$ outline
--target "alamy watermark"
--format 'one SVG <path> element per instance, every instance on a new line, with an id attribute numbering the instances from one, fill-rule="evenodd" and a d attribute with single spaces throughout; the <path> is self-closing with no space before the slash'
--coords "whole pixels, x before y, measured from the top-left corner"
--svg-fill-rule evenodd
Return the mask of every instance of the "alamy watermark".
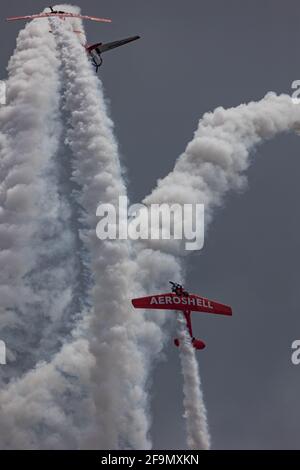
<path id="1" fill-rule="evenodd" d="M 294 80 L 291 85 L 291 87 L 294 91 L 295 90 L 292 94 L 292 99 L 295 105 L 300 103 L 300 80 Z"/>
<path id="2" fill-rule="evenodd" d="M 293 364 L 294 365 L 299 365 L 300 363 L 300 340 L 294 340 L 291 346 L 292 352 L 291 357 L 291 361 Z"/>
<path id="3" fill-rule="evenodd" d="M 112 240 L 117 239 L 124 240 L 128 239 L 133 240 L 174 240 L 183 241 L 185 249 L 189 251 L 198 250 L 202 250 L 204 243 L 204 204 L 167 204 L 169 203 L 144 205 L 145 204 L 136 204 L 129 206 L 127 196 L 120 196 L 117 207 L 108 203 L 99 205 L 96 214 L 100 219 L 97 225 L 96 230 L 97 237 L 102 240 Z"/>

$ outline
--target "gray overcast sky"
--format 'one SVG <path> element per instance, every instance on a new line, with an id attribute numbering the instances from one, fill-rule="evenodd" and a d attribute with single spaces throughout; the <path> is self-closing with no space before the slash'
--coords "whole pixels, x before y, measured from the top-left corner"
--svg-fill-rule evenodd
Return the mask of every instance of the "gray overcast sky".
<path id="1" fill-rule="evenodd" d="M 187 263 L 188 289 L 233 305 L 234 318 L 207 318 L 194 315 L 194 332 L 207 343 L 207 349 L 198 355 L 214 448 L 300 449 L 300 366 L 292 366 L 290 358 L 292 340 L 300 339 L 299 284 L 300 246 L 298 201 L 300 197 L 299 176 L 300 172 L 299 137 L 288 134 L 257 148 L 249 174 L 249 190 L 241 195 L 232 194 L 227 198 L 225 207 L 217 211 L 201 254 L 192 254 Z M 128 170 L 131 200 L 137 202 L 152 189 L 158 178 L 167 174 L 191 137 L 202 114 L 220 105 L 229 107 L 260 98 L 268 91 L 291 93 L 291 82 L 300 78 L 300 66 L 298 48 L 300 36 L 300 5 L 298 0 L 122 0 L 86 0 L 75 2 L 88 14 L 107 16 L 113 19 L 112 25 L 86 24 L 89 42 L 117 39 L 139 33 L 143 39 L 132 45 L 106 55 L 101 73 L 125 164 Z M 155 448 L 185 448 L 185 431 L 182 416 L 182 391 L 178 353 L 170 342 L 165 359 L 156 369 L 152 384 L 153 436 Z M 21 25 L 3 23 L 1 29 L 2 45 L 0 53 L 2 79 L 6 76 L 5 68 L 14 48 L 16 35 Z M 37 12 L 46 6 L 44 1 L 12 0 L 1 5 L 2 16 Z"/>

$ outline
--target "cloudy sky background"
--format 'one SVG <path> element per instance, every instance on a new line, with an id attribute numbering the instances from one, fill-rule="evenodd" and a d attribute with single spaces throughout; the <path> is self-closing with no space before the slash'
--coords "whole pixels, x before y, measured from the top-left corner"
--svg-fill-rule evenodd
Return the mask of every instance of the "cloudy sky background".
<path id="1" fill-rule="evenodd" d="M 217 211 L 201 253 L 192 253 L 187 262 L 187 286 L 191 291 L 231 304 L 234 310 L 233 318 L 212 318 L 194 314 L 194 333 L 207 343 L 207 349 L 198 355 L 214 448 L 288 448 L 299 449 L 300 419 L 299 395 L 300 389 L 300 366 L 293 366 L 290 359 L 292 340 L 300 338 L 299 298 L 300 224 L 298 205 L 300 164 L 299 155 L 300 141 L 297 135 L 284 135 L 257 148 L 249 174 L 249 189 L 242 194 L 229 196 L 224 207 Z M 139 202 L 155 185 L 157 178 L 166 175 L 191 138 L 201 115 L 219 106 L 229 107 L 262 98 L 266 92 L 291 93 L 291 83 L 300 78 L 298 46 L 300 35 L 300 4 L 295 0 L 188 0 L 184 2 L 176 0 L 125 0 L 86 0 L 77 2 L 86 14 L 111 17 L 112 25 L 85 23 L 89 42 L 111 41 L 135 34 L 143 36 L 140 41 L 104 56 L 104 65 L 100 72 L 110 104 L 127 176 L 132 202 Z M 185 448 L 185 431 L 182 416 L 182 388 L 178 352 L 170 343 L 163 360 L 156 369 L 152 383 L 153 436 L 155 448 Z M 7 63 L 14 49 L 16 35 L 22 23 L 2 23 L 1 71 L 0 78 L 5 80 Z M 13 0 L 0 8 L 3 17 L 38 12 L 46 6 L 42 1 Z"/>

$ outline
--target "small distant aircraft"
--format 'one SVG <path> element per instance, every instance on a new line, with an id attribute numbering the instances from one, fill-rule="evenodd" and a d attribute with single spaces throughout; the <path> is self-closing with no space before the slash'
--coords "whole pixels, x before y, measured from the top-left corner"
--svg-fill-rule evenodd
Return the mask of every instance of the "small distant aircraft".
<path id="1" fill-rule="evenodd" d="M 193 347 L 198 350 L 204 349 L 206 345 L 202 340 L 196 339 L 193 335 L 191 317 L 191 312 L 199 312 L 232 316 L 232 307 L 205 298 L 198 295 L 188 293 L 180 284 L 170 281 L 172 288 L 172 292 L 164 294 L 132 299 L 132 303 L 135 308 L 150 309 L 156 309 L 182 311 L 185 317 L 187 329 L 189 333 Z M 175 346 L 180 347 L 180 340 L 175 337 L 174 342 Z"/>
<path id="2" fill-rule="evenodd" d="M 54 17 L 58 17 L 63 19 L 70 18 L 77 18 L 89 20 L 98 22 L 111 23 L 111 19 L 103 18 L 96 17 L 78 14 L 69 12 L 54 10 L 52 6 L 49 7 L 50 11 L 49 12 L 45 12 L 37 14 L 23 16 L 13 17 L 6 18 L 7 21 L 25 20 L 29 20 L 43 18 Z"/>
<path id="3" fill-rule="evenodd" d="M 105 52 L 124 45 L 137 40 L 140 39 L 140 36 L 133 36 L 121 40 L 108 43 L 104 44 L 103 43 L 99 43 L 91 45 L 86 45 L 86 49 L 89 54 L 91 58 L 92 63 L 96 69 L 96 73 L 101 65 L 102 65 L 103 61 L 101 54 Z"/>

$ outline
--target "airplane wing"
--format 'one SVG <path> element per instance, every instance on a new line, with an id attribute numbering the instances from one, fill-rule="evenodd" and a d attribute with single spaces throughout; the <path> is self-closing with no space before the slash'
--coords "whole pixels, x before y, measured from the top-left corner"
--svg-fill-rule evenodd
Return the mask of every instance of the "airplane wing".
<path id="1" fill-rule="evenodd" d="M 178 296 L 172 293 L 163 294 L 133 299 L 132 298 L 132 303 L 135 308 L 152 309 L 172 310 L 191 311 L 215 314 L 232 316 L 232 311 L 231 307 L 205 298 L 197 295 L 191 294 L 187 297 L 183 296 Z"/>
<path id="2" fill-rule="evenodd" d="M 99 22 L 111 23 L 112 21 L 111 19 L 94 17 L 72 13 L 54 13 L 48 12 L 50 13 L 44 13 L 32 15 L 13 17 L 6 18 L 7 21 L 26 20 L 30 20 L 40 18 L 56 17 L 63 18 L 75 18 L 86 19 Z"/>
<path id="3" fill-rule="evenodd" d="M 102 43 L 97 43 L 86 48 L 89 52 L 95 49 L 96 49 L 99 54 L 113 49 L 124 45 L 134 41 L 140 39 L 140 36 L 135 36 L 124 39 L 104 44 Z"/>
<path id="4" fill-rule="evenodd" d="M 6 18 L 6 21 L 11 21 L 22 20 L 33 19 L 43 17 L 45 17 L 49 15 L 45 15 L 43 16 L 39 14 L 37 15 L 30 15 L 24 16 L 12 17 Z"/>
<path id="5" fill-rule="evenodd" d="M 90 16 L 82 15 L 73 15 L 71 16 L 77 17 L 83 19 L 91 20 L 93 21 L 100 22 L 111 23 L 112 21 L 111 19 L 103 18 L 94 17 Z"/>

